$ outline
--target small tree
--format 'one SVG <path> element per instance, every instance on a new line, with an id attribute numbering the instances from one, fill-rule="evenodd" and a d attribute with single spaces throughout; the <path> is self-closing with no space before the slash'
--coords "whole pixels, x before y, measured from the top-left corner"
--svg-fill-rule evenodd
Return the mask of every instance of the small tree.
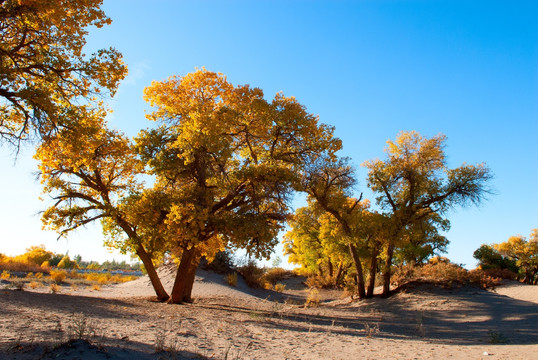
<path id="1" fill-rule="evenodd" d="M 538 284 L 538 229 L 533 229 L 528 241 L 525 237 L 519 235 L 510 237 L 507 241 L 502 243 L 493 245 L 494 249 L 498 251 L 502 255 L 514 261 L 523 274 L 525 283 L 530 284 Z"/>
<path id="2" fill-rule="evenodd" d="M 389 140 L 386 149 L 387 159 L 367 161 L 363 165 L 368 168 L 368 185 L 377 195 L 377 202 L 390 220 L 390 234 L 384 255 L 385 261 L 383 295 L 388 297 L 390 289 L 391 269 L 395 247 L 409 244 L 408 231 L 417 224 L 433 216 L 442 217 L 456 205 L 479 204 L 488 192 L 486 185 L 492 176 L 490 171 L 484 164 L 472 165 L 464 164 L 454 169 L 447 169 L 444 148 L 446 138 L 443 134 L 429 138 L 423 137 L 416 132 L 401 132 L 393 142 Z"/>

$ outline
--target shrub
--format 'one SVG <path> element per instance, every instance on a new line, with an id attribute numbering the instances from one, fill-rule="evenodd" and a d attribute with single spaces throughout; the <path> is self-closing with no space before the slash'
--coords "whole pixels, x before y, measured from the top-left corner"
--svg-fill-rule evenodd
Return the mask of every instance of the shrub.
<path id="1" fill-rule="evenodd" d="M 33 281 L 32 281 L 28 284 L 31 289 L 35 289 L 41 286 L 41 284 L 37 282 Z"/>
<path id="2" fill-rule="evenodd" d="M 276 285 L 275 283 L 274 290 L 278 292 L 282 292 L 286 289 L 286 285 L 281 283 L 277 283 Z"/>
<path id="3" fill-rule="evenodd" d="M 26 278 L 30 278 L 34 276 L 34 273 L 33 272 L 29 272 L 28 274 L 27 272 Z"/>
<path id="4" fill-rule="evenodd" d="M 91 290 L 100 291 L 101 289 L 101 287 L 99 285 L 95 284 L 93 286 L 92 284 Z"/>
<path id="5" fill-rule="evenodd" d="M 51 270 L 50 273 L 50 278 L 57 284 L 58 284 L 64 281 L 67 276 L 67 272 L 64 270 Z"/>
<path id="6" fill-rule="evenodd" d="M 393 279 L 399 286 L 412 281 L 426 281 L 449 286 L 455 282 L 461 284 L 472 284 L 484 288 L 492 287 L 500 285 L 503 278 L 509 278 L 516 275 L 507 270 L 483 270 L 479 269 L 468 271 L 460 266 L 449 262 L 442 261 L 414 267 L 410 265 L 399 267 L 395 272 Z"/>
<path id="7" fill-rule="evenodd" d="M 335 279 L 332 277 L 326 276 L 322 276 L 316 275 L 318 276 L 312 276 L 308 277 L 306 281 L 306 285 L 310 288 L 316 288 L 321 289 L 334 288 L 335 286 Z"/>
<path id="8" fill-rule="evenodd" d="M 237 285 L 238 278 L 237 273 L 233 272 L 235 273 L 229 274 L 226 277 L 226 282 L 231 286 L 236 287 Z"/>
<path id="9" fill-rule="evenodd" d="M 306 307 L 315 307 L 319 306 L 320 302 L 319 291 L 316 289 L 311 289 L 308 294 L 306 299 L 305 306 Z"/>
<path id="10" fill-rule="evenodd" d="M 266 282 L 263 276 L 266 271 L 262 268 L 258 267 L 255 261 L 249 261 L 247 264 L 238 268 L 238 272 L 242 275 L 246 282 L 249 287 L 255 287 L 264 288 Z"/>
<path id="11" fill-rule="evenodd" d="M 9 279 L 11 275 L 9 271 L 5 270 L 0 274 L 0 279 L 3 280 L 7 280 Z"/>
<path id="12" fill-rule="evenodd" d="M 60 291 L 60 286 L 55 283 L 52 283 L 49 288 L 52 294 L 53 293 L 59 293 Z"/>
<path id="13" fill-rule="evenodd" d="M 274 285 L 280 280 L 287 278 L 291 273 L 291 272 L 282 268 L 272 268 L 267 270 L 263 276 L 264 280 L 269 283 L 273 285 Z"/>
<path id="14" fill-rule="evenodd" d="M 43 273 L 41 272 L 37 272 L 39 273 L 35 273 L 35 278 L 37 279 L 41 279 L 43 277 Z"/>
<path id="15" fill-rule="evenodd" d="M 222 274 L 231 273 L 234 264 L 231 253 L 228 251 L 221 251 L 216 254 L 213 260 L 209 263 L 204 257 L 199 265 L 205 270 L 210 270 L 217 273 Z"/>

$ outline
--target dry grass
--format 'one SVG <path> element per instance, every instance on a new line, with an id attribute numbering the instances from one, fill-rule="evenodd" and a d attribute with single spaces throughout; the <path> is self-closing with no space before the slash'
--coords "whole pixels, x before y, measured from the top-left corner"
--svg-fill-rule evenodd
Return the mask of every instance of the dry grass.
<path id="1" fill-rule="evenodd" d="M 235 273 L 229 274 L 226 277 L 226 281 L 228 284 L 229 285 L 235 287 L 237 286 L 238 277 L 237 273 L 233 272 Z"/>
<path id="2" fill-rule="evenodd" d="M 246 265 L 238 268 L 238 272 L 242 275 L 246 282 L 248 286 L 252 287 L 263 288 L 269 290 L 273 289 L 274 285 L 279 281 L 293 275 L 294 272 L 280 268 L 273 268 L 267 269 L 258 267 L 254 262 L 250 262 Z"/>
<path id="3" fill-rule="evenodd" d="M 52 283 L 49 288 L 51 293 L 55 293 L 53 294 L 59 293 L 61 288 L 58 284 L 54 283 Z"/>
<path id="4" fill-rule="evenodd" d="M 458 265 L 446 262 L 439 262 L 435 263 L 431 263 L 421 266 L 405 266 L 397 268 L 393 276 L 393 281 L 399 286 L 414 281 L 425 281 L 439 284 L 450 288 L 454 283 L 461 284 L 470 284 L 485 288 L 489 288 L 497 286 L 502 283 L 503 278 L 510 278 L 513 273 L 499 274 L 486 270 L 482 270 L 478 269 L 469 271 Z"/>

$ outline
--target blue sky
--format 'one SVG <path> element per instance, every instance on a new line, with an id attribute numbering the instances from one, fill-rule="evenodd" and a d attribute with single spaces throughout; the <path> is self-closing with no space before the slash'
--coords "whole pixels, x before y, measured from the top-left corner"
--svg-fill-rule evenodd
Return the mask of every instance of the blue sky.
<path id="1" fill-rule="evenodd" d="M 232 83 L 260 87 L 270 99 L 278 90 L 295 97 L 322 121 L 336 127 L 336 135 L 343 140 L 343 155 L 352 157 L 360 180 L 356 190 L 373 199 L 365 184 L 366 171 L 359 166 L 363 161 L 382 156 L 386 140 L 394 139 L 401 130 L 415 130 L 428 137 L 442 132 L 448 137 L 446 151 L 451 168 L 464 163 L 486 162 L 496 176 L 491 184 L 496 193 L 478 208 L 455 209 L 449 216 L 453 227 L 446 235 L 451 242 L 447 256 L 455 262 L 475 266 L 472 252 L 483 243 L 501 242 L 518 233 L 527 236 L 538 224 L 538 193 L 536 189 L 538 174 L 538 52 L 538 3 L 533 1 L 305 1 L 138 1 L 105 0 L 104 9 L 113 22 L 111 26 L 91 31 L 87 52 L 112 45 L 123 53 L 130 73 L 109 105 L 114 109 L 110 124 L 131 136 L 151 125 L 143 116 L 147 107 L 142 98 L 142 90 L 154 80 L 162 80 L 174 74 L 182 75 L 204 66 L 209 70 L 224 73 Z M 32 149 L 27 147 L 13 167 L 13 157 L 4 146 L 0 154 L 4 206 L 0 209 L 2 253 L 19 254 L 29 245 L 43 243 L 52 250 L 82 255 L 86 259 L 104 260 L 113 256 L 103 249 L 99 226 L 83 229 L 67 240 L 56 242 L 54 233 L 41 233 L 38 212 L 46 206 L 38 200 L 40 186 L 31 176 L 36 167 L 30 160 Z"/>

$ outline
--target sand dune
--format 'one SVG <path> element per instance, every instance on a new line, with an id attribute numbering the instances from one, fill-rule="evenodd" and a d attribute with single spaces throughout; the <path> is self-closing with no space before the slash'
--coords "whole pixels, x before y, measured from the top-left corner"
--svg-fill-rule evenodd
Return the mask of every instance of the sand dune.
<path id="1" fill-rule="evenodd" d="M 57 294 L 8 290 L 0 291 L 0 339 L 1 357 L 14 359 L 53 358 L 97 359 L 101 358 L 136 359 L 182 358 L 243 359 L 377 359 L 381 358 L 400 359 L 534 359 L 538 351 L 538 287 L 511 283 L 490 291 L 467 287 L 447 290 L 433 285 L 417 285 L 386 299 L 377 298 L 352 302 L 337 292 L 319 293 L 327 300 L 317 307 L 305 308 L 303 304 L 309 290 L 293 288 L 282 293 L 250 289 L 240 280 L 237 288 L 228 287 L 222 275 L 199 271 L 193 290 L 194 304 L 170 305 L 147 301 L 153 294 L 147 277 L 120 285 L 104 287 L 101 291 L 78 290 Z M 52 348 L 65 340 L 85 320 L 91 343 L 75 342 Z M 167 288 L 171 287 L 173 276 L 170 270 L 162 269 L 161 275 Z M 155 353 L 160 348 L 169 349 L 166 353 Z M 19 343 L 21 347 L 16 351 L 12 348 Z"/>

